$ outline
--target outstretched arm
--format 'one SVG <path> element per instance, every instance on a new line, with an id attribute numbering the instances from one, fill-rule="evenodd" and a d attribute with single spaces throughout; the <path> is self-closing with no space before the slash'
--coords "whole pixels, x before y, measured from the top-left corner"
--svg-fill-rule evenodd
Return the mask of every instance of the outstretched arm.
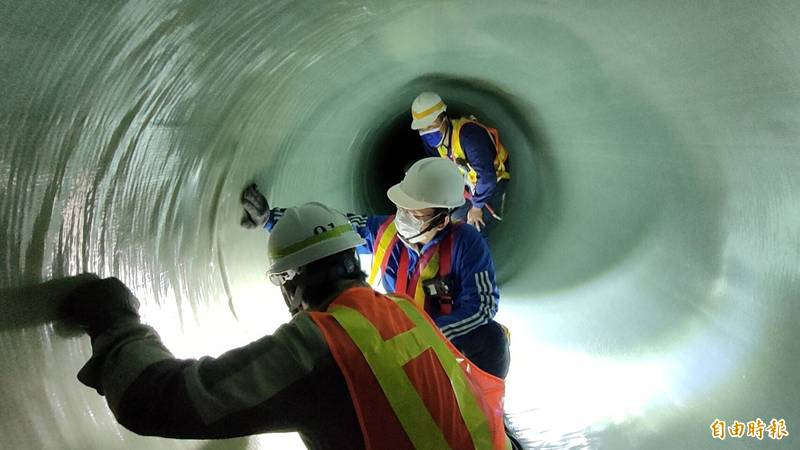
<path id="1" fill-rule="evenodd" d="M 141 324 L 133 304 L 136 298 L 119 280 L 111 278 L 88 283 L 74 292 L 68 300 L 68 314 L 75 320 L 87 326 L 92 338 L 92 357 L 81 370 L 78 377 L 81 382 L 105 395 L 112 412 L 123 426 L 139 434 L 178 438 L 224 438 L 264 432 L 303 428 L 303 417 L 308 417 L 316 402 L 312 400 L 303 401 L 303 391 L 312 391 L 308 380 L 336 367 L 319 330 L 307 315 L 301 314 L 270 336 L 266 336 L 248 345 L 228 352 L 217 358 L 176 359 L 162 343 L 157 333 L 151 327 Z"/>
<path id="2" fill-rule="evenodd" d="M 473 207 L 481 209 L 492 195 L 497 184 L 497 180 L 496 171 L 494 167 L 494 160 L 496 156 L 496 152 L 495 145 L 487 131 L 482 127 L 476 124 L 468 123 L 462 128 L 460 140 L 463 149 L 470 164 L 477 174 L 477 183 L 473 194 L 472 201 Z"/>

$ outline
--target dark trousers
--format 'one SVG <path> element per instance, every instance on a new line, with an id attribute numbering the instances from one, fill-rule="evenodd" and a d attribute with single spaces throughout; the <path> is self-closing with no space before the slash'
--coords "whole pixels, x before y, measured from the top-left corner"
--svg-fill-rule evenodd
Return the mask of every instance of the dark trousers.
<path id="1" fill-rule="evenodd" d="M 454 346 L 479 368 L 497 377 L 504 379 L 508 372 L 510 361 L 509 341 L 501 325 L 493 320 L 465 335 L 452 339 Z"/>

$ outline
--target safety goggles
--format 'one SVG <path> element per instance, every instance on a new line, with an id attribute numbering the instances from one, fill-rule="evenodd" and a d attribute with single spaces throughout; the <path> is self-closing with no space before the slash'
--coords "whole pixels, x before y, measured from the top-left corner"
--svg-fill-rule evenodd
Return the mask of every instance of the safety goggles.
<path id="1" fill-rule="evenodd" d="M 436 211 L 429 215 L 423 216 L 417 216 L 410 213 L 415 210 L 409 209 L 397 206 L 398 214 L 402 211 L 401 215 L 405 215 L 411 220 L 421 225 L 426 224 L 442 216 L 442 214 L 448 211 Z"/>
<path id="2" fill-rule="evenodd" d="M 299 275 L 301 271 L 297 269 L 291 269 L 284 272 L 279 273 L 267 274 L 268 277 L 271 283 L 277 286 L 281 286 L 287 282 L 292 280 Z"/>

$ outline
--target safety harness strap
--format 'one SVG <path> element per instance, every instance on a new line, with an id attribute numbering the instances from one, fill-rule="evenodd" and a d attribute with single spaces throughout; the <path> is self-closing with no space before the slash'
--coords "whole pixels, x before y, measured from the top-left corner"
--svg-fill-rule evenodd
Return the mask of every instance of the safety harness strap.
<path id="1" fill-rule="evenodd" d="M 379 228 L 375 238 L 375 246 L 373 249 L 373 259 L 369 279 L 369 283 L 374 285 L 379 273 L 384 274 L 386 266 L 391 253 L 388 249 L 394 248 L 397 238 L 397 234 L 394 222 L 394 215 L 390 215 Z"/>
<path id="2" fill-rule="evenodd" d="M 454 224 L 448 234 L 441 241 L 439 249 L 439 261 L 438 276 L 443 277 L 447 276 L 451 273 L 452 253 L 452 236 L 455 231 L 455 227 L 460 226 L 459 224 Z"/>
<path id="3" fill-rule="evenodd" d="M 419 308 L 434 307 L 434 305 L 426 305 L 423 283 L 438 276 L 443 277 L 451 273 L 452 235 L 455 229 L 460 224 L 454 224 L 446 235 L 435 248 L 431 249 L 421 256 L 412 275 L 409 280 L 409 258 L 407 249 L 401 249 L 396 274 L 394 291 L 412 298 Z M 369 279 L 369 283 L 373 285 L 377 279 L 379 274 L 383 275 L 386 271 L 389 259 L 398 239 L 396 228 L 394 222 L 394 216 L 389 216 L 384 223 L 380 226 L 375 238 L 375 247 L 373 253 L 373 259 Z"/>
<path id="4" fill-rule="evenodd" d="M 438 272 L 439 266 L 439 249 L 441 246 L 441 241 L 434 250 L 432 249 L 422 255 L 412 276 L 411 281 L 405 292 L 411 298 L 413 298 L 417 306 L 423 309 L 425 308 L 425 295 L 423 287 L 423 282 L 427 280 L 435 278 Z"/>
<path id="5" fill-rule="evenodd" d="M 401 249 L 399 263 L 397 269 L 396 279 L 395 284 L 395 292 L 403 294 L 407 294 L 408 276 L 408 268 L 409 262 L 408 251 L 405 249 Z"/>
<path id="6" fill-rule="evenodd" d="M 467 156 L 461 145 L 460 138 L 460 132 L 463 126 L 468 123 L 473 123 L 485 129 L 489 134 L 494 144 L 496 153 L 494 161 L 494 166 L 496 171 L 497 181 L 505 179 L 510 179 L 510 174 L 505 165 L 509 156 L 508 152 L 500 141 L 499 134 L 496 128 L 489 127 L 467 117 L 451 120 L 452 135 L 450 145 L 451 149 L 443 145 L 437 149 L 441 157 L 449 158 L 455 162 L 459 159 L 463 159 L 466 163 L 467 169 L 464 169 L 459 163 L 459 167 L 468 178 L 470 183 L 473 187 L 477 182 L 477 173 L 469 164 Z"/>
<path id="7" fill-rule="evenodd" d="M 449 275 L 451 269 L 452 237 L 453 230 L 457 225 L 453 225 L 453 227 L 441 241 L 433 248 L 423 254 L 420 258 L 413 273 L 409 280 L 409 258 L 407 249 L 401 249 L 396 275 L 394 291 L 412 298 L 417 306 L 422 309 L 426 308 L 423 283 L 438 276 L 444 276 Z M 390 251 L 379 246 L 379 251 L 384 254 L 375 254 L 373 260 L 373 272 L 385 273 Z M 395 244 L 396 232 L 393 223 L 384 230 L 379 232 L 380 238 L 375 240 L 391 242 L 392 248 Z M 382 261 L 381 265 L 376 269 L 375 261 Z M 445 266 L 443 271 L 441 265 L 444 257 Z M 390 241 L 389 237 L 390 233 L 394 235 Z M 372 274 L 369 281 L 373 280 Z"/>

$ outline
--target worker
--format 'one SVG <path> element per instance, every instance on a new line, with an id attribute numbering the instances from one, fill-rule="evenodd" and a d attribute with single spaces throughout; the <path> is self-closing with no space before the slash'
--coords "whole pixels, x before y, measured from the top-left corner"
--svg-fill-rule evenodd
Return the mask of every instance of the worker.
<path id="1" fill-rule="evenodd" d="M 379 294 L 367 285 L 354 248 L 364 243 L 345 216 L 317 202 L 285 210 L 282 220 L 274 227 L 267 246 L 271 262 L 267 274 L 280 289 L 293 318 L 274 333 L 216 358 L 177 359 L 165 348 L 154 329 L 139 322 L 138 301 L 122 282 L 114 278 L 92 281 L 74 291 L 66 301 L 67 315 L 86 327 L 92 341 L 93 356 L 79 372 L 78 379 L 104 396 L 120 424 L 138 434 L 187 439 L 215 439 L 278 431 L 298 431 L 308 448 L 323 449 L 492 449 L 511 448 L 503 427 L 503 381 L 476 369 L 444 337 L 424 313 L 407 299 Z"/>
<path id="2" fill-rule="evenodd" d="M 498 310 L 499 296 L 493 262 L 488 246 L 476 229 L 463 223 L 451 223 L 451 212 L 463 204 L 463 179 L 456 166 L 448 160 L 436 157 L 418 160 L 410 167 L 403 180 L 389 189 L 386 196 L 397 206 L 396 214 L 371 216 L 348 214 L 350 221 L 366 242 L 358 252 L 372 254 L 372 267 L 369 280 L 375 286 L 379 275 L 385 292 L 406 295 L 427 312 L 446 337 L 463 353 L 481 369 L 501 378 L 507 375 L 510 359 L 507 329 L 492 319 Z M 241 224 L 247 227 L 264 227 L 269 230 L 283 218 L 284 210 L 280 208 L 270 209 L 266 198 L 252 184 L 244 190 L 242 198 L 245 214 Z"/>
<path id="3" fill-rule="evenodd" d="M 439 95 L 433 92 L 423 92 L 414 99 L 411 109 L 412 117 L 411 129 L 418 131 L 426 151 L 431 156 L 438 156 L 449 159 L 457 164 L 465 179 L 467 202 L 453 213 L 452 218 L 456 220 L 464 220 L 474 226 L 485 235 L 489 226 L 501 220 L 504 210 L 506 188 L 510 178 L 508 152 L 500 141 L 497 130 L 480 123 L 474 116 L 451 119 L 446 114 L 447 106 Z"/>

